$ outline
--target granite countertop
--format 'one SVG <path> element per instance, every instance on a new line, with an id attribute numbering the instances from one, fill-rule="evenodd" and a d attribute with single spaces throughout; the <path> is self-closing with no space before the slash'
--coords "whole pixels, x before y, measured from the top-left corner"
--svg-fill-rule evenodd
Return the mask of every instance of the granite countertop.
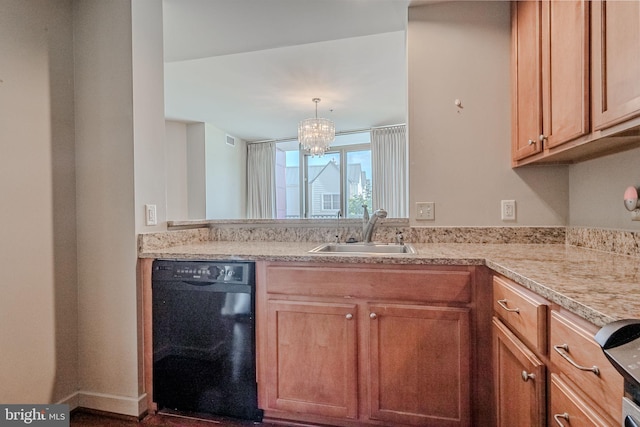
<path id="1" fill-rule="evenodd" d="M 455 243 L 412 243 L 418 254 L 383 255 L 310 254 L 306 252 L 320 244 L 312 242 L 216 241 L 196 241 L 191 243 L 170 245 L 164 248 L 140 250 L 139 256 L 143 258 L 188 259 L 221 259 L 352 263 L 375 264 L 470 265 L 484 265 L 595 324 L 601 326 L 614 320 L 640 317 L 640 258 L 620 255 L 563 244 L 477 244 Z"/>

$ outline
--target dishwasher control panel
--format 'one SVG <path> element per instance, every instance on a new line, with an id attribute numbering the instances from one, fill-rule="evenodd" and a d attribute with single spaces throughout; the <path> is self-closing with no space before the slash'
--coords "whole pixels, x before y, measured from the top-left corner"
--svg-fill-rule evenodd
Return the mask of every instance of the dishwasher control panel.
<path id="1" fill-rule="evenodd" d="M 250 270 L 251 263 L 245 262 L 205 261 L 177 261 L 159 260 L 153 263 L 152 281 L 174 281 L 207 282 L 211 283 L 215 282 L 219 282 L 239 284 L 248 284 L 252 283 L 252 277 L 250 277 Z"/>

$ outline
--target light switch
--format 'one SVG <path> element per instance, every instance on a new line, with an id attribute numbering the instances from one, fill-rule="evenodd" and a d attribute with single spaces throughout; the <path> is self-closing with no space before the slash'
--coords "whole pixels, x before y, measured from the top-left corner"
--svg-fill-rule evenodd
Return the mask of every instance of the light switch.
<path id="1" fill-rule="evenodd" d="M 435 202 L 416 202 L 416 219 L 420 220 L 435 221 Z"/>
<path id="2" fill-rule="evenodd" d="M 145 207 L 145 222 L 147 226 L 150 226 L 157 225 L 157 214 L 156 205 L 154 204 L 146 204 Z"/>

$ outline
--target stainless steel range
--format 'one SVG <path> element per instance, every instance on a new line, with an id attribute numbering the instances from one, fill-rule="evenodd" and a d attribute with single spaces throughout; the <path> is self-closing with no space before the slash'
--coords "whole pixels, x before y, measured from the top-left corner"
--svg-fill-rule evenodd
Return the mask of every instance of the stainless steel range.
<path id="1" fill-rule="evenodd" d="M 640 319 L 628 319 L 613 322 L 605 326 L 596 334 L 595 339 L 599 343 L 608 359 L 623 377 L 625 394 L 623 398 L 623 413 L 621 423 L 622 427 L 640 427 Z"/>

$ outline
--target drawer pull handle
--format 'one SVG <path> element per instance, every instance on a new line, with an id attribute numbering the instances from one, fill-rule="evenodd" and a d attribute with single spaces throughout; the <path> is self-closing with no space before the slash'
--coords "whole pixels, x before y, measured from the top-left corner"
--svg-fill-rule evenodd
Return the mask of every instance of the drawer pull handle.
<path id="1" fill-rule="evenodd" d="M 519 313 L 519 308 L 516 308 L 512 309 L 507 306 L 507 300 L 505 299 L 500 299 L 502 300 L 497 300 L 497 302 L 502 308 L 508 312 L 512 312 Z"/>
<path id="2" fill-rule="evenodd" d="M 533 380 L 536 378 L 535 374 L 526 372 L 524 369 L 521 374 L 522 380 L 526 382 L 530 379 Z"/>
<path id="3" fill-rule="evenodd" d="M 569 421 L 569 414 L 565 412 L 566 413 L 558 414 L 554 414 L 553 417 L 557 424 L 561 427 L 565 427 L 563 423 L 560 420 L 561 418 L 566 420 Z"/>
<path id="4" fill-rule="evenodd" d="M 588 367 L 582 366 L 577 364 L 567 353 L 569 352 L 569 347 L 566 343 L 561 345 L 554 345 L 553 347 L 556 352 L 573 366 L 578 369 L 584 371 L 590 371 L 599 376 L 600 372 L 598 366 Z"/>

